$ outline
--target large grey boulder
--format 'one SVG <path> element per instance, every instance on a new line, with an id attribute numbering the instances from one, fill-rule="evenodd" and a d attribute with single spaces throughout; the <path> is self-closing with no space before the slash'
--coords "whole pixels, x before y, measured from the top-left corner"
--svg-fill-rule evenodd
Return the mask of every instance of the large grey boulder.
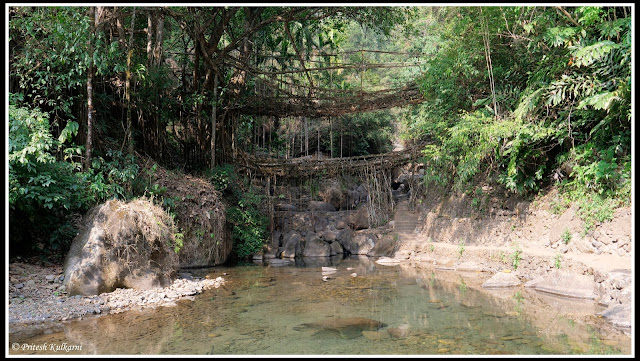
<path id="1" fill-rule="evenodd" d="M 357 230 L 366 229 L 370 227 L 369 220 L 369 213 L 367 207 L 363 206 L 353 213 L 348 217 L 348 224 L 352 229 Z"/>
<path id="2" fill-rule="evenodd" d="M 332 212 L 336 212 L 336 208 L 331 204 L 326 202 L 318 201 L 310 201 L 309 204 L 309 210 L 312 211 Z"/>
<path id="3" fill-rule="evenodd" d="M 331 204 L 336 209 L 343 208 L 345 201 L 345 195 L 341 189 L 339 182 L 332 182 L 323 186 L 324 190 L 320 191 L 320 195 L 325 202 Z"/>
<path id="4" fill-rule="evenodd" d="M 358 231 L 353 233 L 349 239 L 341 241 L 344 250 L 352 254 L 367 255 L 373 248 L 378 240 L 377 234 L 370 231 Z"/>
<path id="5" fill-rule="evenodd" d="M 397 236 L 393 237 L 395 236 L 388 234 L 382 237 L 367 254 L 370 257 L 392 257 L 394 254 L 398 246 Z"/>
<path id="6" fill-rule="evenodd" d="M 282 246 L 279 250 L 279 256 L 282 258 L 293 258 L 297 255 L 301 254 L 301 246 L 302 236 L 297 232 L 292 230 L 286 233 L 283 237 Z"/>
<path id="7" fill-rule="evenodd" d="M 278 211 L 288 211 L 292 212 L 296 210 L 296 209 L 295 205 L 287 203 L 278 203 L 273 207 Z"/>
<path id="8" fill-rule="evenodd" d="M 64 284 L 69 295 L 94 295 L 113 291 L 117 288 L 149 289 L 169 285 L 175 277 L 178 267 L 178 256 L 172 247 L 176 246 L 172 218 L 159 207 L 144 198 L 127 203 L 116 200 L 111 200 L 90 210 L 84 218 L 84 226 L 73 242 L 64 264 Z"/>
<path id="9" fill-rule="evenodd" d="M 344 252 L 342 245 L 338 242 L 332 242 L 330 245 L 330 252 L 332 256 L 334 255 L 343 254 Z"/>
<path id="10" fill-rule="evenodd" d="M 302 257 L 329 257 L 331 254 L 330 250 L 331 250 L 330 246 L 328 243 L 321 240 L 317 237 L 310 239 L 305 242 L 304 250 L 303 248 L 302 253 Z"/>

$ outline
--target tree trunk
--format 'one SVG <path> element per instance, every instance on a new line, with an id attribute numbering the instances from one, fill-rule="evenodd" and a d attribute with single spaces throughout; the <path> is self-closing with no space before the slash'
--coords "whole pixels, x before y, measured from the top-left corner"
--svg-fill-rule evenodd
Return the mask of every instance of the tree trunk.
<path id="1" fill-rule="evenodd" d="M 133 141 L 132 130 L 131 87 L 131 62 L 133 54 L 134 46 L 134 36 L 135 18 L 136 10 L 134 6 L 132 11 L 131 28 L 131 32 L 129 40 L 127 58 L 127 65 L 125 85 L 125 95 L 127 107 L 127 112 L 126 119 L 127 123 L 126 132 L 126 140 L 128 148 L 128 153 L 133 155 L 134 149 L 134 143 Z"/>
<path id="2" fill-rule="evenodd" d="M 90 24 L 90 33 L 88 37 L 88 45 L 89 61 L 87 79 L 87 137 L 86 144 L 85 165 L 85 171 L 91 167 L 91 162 L 93 143 L 94 114 L 93 99 L 93 87 L 94 67 L 95 65 L 93 61 L 94 46 L 94 42 L 97 20 L 97 10 L 95 6 L 89 8 L 89 15 L 91 19 Z"/>
<path id="3" fill-rule="evenodd" d="M 496 98 L 495 85 L 492 66 L 489 40 L 488 27 L 481 8 L 480 7 L 480 11 L 482 18 L 482 27 L 485 56 L 488 72 L 494 111 L 494 116 L 497 120 L 498 116 L 499 118 Z"/>
<path id="4" fill-rule="evenodd" d="M 147 15 L 147 27 L 146 31 L 147 35 L 147 49 L 146 47 L 147 55 L 147 68 L 150 68 L 153 62 L 152 63 L 153 53 L 152 49 L 153 25 L 153 21 L 152 16 L 153 18 L 152 10 L 148 10 Z"/>
<path id="5" fill-rule="evenodd" d="M 193 82 L 193 87 L 192 91 L 194 94 L 197 93 L 199 85 L 199 75 L 200 77 L 199 70 L 200 57 L 199 50 L 199 42 L 197 38 L 194 41 L 194 49 L 195 53 L 194 58 Z"/>
<path id="6" fill-rule="evenodd" d="M 216 163 L 216 138 L 217 116 L 217 95 L 218 81 L 217 74 L 214 74 L 214 89 L 213 93 L 214 99 L 213 98 L 212 120 L 212 124 L 211 147 L 211 168 L 214 168 Z"/>
<path id="7" fill-rule="evenodd" d="M 332 158 L 334 157 L 333 142 L 333 132 L 332 123 L 332 119 L 331 117 L 329 118 L 330 124 L 330 157 Z"/>
<path id="8" fill-rule="evenodd" d="M 164 23 L 164 15 L 160 13 L 156 17 L 156 22 L 155 26 L 156 30 L 156 42 L 154 50 L 153 59 L 154 57 L 155 66 L 161 66 L 163 61 L 163 45 Z"/>
<path id="9" fill-rule="evenodd" d="M 340 158 L 344 157 L 343 156 L 343 129 L 342 118 L 340 118 Z"/>

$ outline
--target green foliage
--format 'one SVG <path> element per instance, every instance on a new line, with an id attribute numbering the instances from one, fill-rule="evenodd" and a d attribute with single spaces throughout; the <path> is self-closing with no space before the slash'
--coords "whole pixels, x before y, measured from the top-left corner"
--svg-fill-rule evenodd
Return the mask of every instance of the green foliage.
<path id="1" fill-rule="evenodd" d="M 179 253 L 180 249 L 183 247 L 184 243 L 184 234 L 183 234 L 181 229 L 178 229 L 178 231 L 174 233 L 174 238 L 175 242 L 174 251 L 175 253 Z"/>
<path id="2" fill-rule="evenodd" d="M 99 155 L 93 156 L 91 168 L 80 174 L 81 180 L 88 188 L 86 203 L 100 203 L 112 198 L 124 200 L 133 197 L 133 182 L 137 177 L 139 173 L 139 168 L 133 155 L 123 153 L 118 150 L 108 150 L 105 158 Z M 154 196 L 153 188 L 148 192 Z"/>
<path id="3" fill-rule="evenodd" d="M 343 156 L 351 156 L 386 153 L 392 150 L 392 139 L 394 131 L 393 116 L 389 111 L 379 111 L 377 112 L 370 112 L 351 115 L 345 115 L 340 122 L 343 126 Z M 340 142 L 335 140 L 333 141 L 334 150 L 334 154 L 340 154 Z M 334 129 L 334 137 L 339 131 L 339 129 Z M 326 144 L 326 149 L 330 148 L 329 144 Z"/>
<path id="4" fill-rule="evenodd" d="M 513 270 L 517 270 L 520 260 L 522 260 L 522 250 L 517 242 L 514 242 L 514 251 L 511 255 Z"/>
<path id="5" fill-rule="evenodd" d="M 567 244 L 568 244 L 572 237 L 571 233 L 569 229 L 565 229 L 562 234 L 561 237 L 562 242 L 566 245 Z"/>
<path id="6" fill-rule="evenodd" d="M 459 259 L 461 257 L 465 249 L 465 242 L 464 240 L 460 240 L 458 246 Z"/>
<path id="7" fill-rule="evenodd" d="M 630 203 L 631 90 L 631 13 L 620 7 L 587 7 L 565 8 L 578 25 L 567 21 L 568 17 L 556 8 L 528 7 L 462 7 L 443 9 L 433 34 L 437 34 L 438 52 L 426 62 L 424 76 L 417 82 L 428 102 L 405 112 L 406 136 L 412 139 L 429 141 L 424 150 L 425 182 L 452 186 L 458 190 L 473 188 L 479 177 L 502 184 L 507 190 L 523 195 L 530 195 L 555 182 L 559 185 L 563 201 L 555 204 L 555 212 L 559 212 L 575 201 L 587 229 L 600 220 L 610 219 L 614 207 Z M 494 93 L 488 86 L 487 59 L 479 58 L 489 46 L 496 88 Z M 482 38 L 480 24 L 485 20 L 490 34 L 502 34 L 490 37 L 487 45 Z M 497 97 L 498 115 L 492 109 L 492 93 Z M 481 205 L 478 198 L 473 205 Z"/>
<path id="8" fill-rule="evenodd" d="M 268 220 L 264 213 L 261 211 L 259 206 L 263 200 L 261 196 L 250 191 L 241 193 L 237 205 L 227 208 L 227 221 L 233 226 L 231 234 L 233 241 L 233 249 L 236 255 L 240 258 L 245 258 L 261 250 L 268 237 L 267 230 Z"/>
<path id="9" fill-rule="evenodd" d="M 467 285 L 462 276 L 459 276 L 459 288 L 462 295 L 465 295 L 467 290 Z"/>
<path id="10" fill-rule="evenodd" d="M 27 237 L 30 246 L 21 244 L 20 249 L 39 248 L 41 252 L 64 253 L 77 231 L 68 217 L 73 213 L 83 213 L 92 206 L 111 198 L 126 199 L 132 197 L 131 182 L 138 176 L 138 167 L 133 156 L 110 150 L 106 152 L 105 158 L 97 154 L 90 169 L 80 172 L 80 165 L 65 155 L 70 153 L 75 154 L 79 149 L 72 144 L 66 145 L 59 139 L 55 139 L 51 133 L 47 114 L 39 110 L 20 107 L 12 102 L 9 107 L 9 205 L 14 214 L 22 214 L 26 223 L 19 227 L 12 228 L 12 239 Z M 76 132 L 75 125 L 68 126 L 70 135 Z M 60 160 L 55 156 L 56 152 L 63 155 L 66 160 Z M 31 233 L 31 237 L 13 232 Z"/>
<path id="11" fill-rule="evenodd" d="M 219 166 L 205 172 L 205 175 L 210 181 L 214 186 L 216 190 L 221 191 L 225 191 L 229 189 L 230 185 L 237 181 L 237 176 L 234 170 L 233 165 L 229 164 L 226 164 Z"/>
<path id="12" fill-rule="evenodd" d="M 74 164 L 57 160 L 53 154 L 59 145 L 58 141 L 51 136 L 47 115 L 39 110 L 20 107 L 10 103 L 9 112 L 9 204 L 12 209 L 19 208 L 28 212 L 35 211 L 39 208 L 47 209 L 62 208 L 69 210 L 83 206 L 82 200 L 79 196 L 82 191 L 74 173 Z"/>
<path id="13" fill-rule="evenodd" d="M 561 253 L 557 253 L 554 258 L 554 267 L 558 269 L 562 268 L 561 267 L 561 263 L 562 257 L 560 254 Z"/>

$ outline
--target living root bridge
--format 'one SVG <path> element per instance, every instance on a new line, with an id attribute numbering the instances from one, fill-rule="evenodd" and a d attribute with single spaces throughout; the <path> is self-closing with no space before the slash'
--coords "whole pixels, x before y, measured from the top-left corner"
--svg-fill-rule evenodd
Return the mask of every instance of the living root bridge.
<path id="1" fill-rule="evenodd" d="M 244 102 L 238 106 L 238 112 L 248 115 L 285 117 L 289 116 L 304 116 L 316 118 L 374 111 L 421 103 L 425 100 L 417 85 L 413 82 L 401 88 L 395 89 L 388 89 L 372 92 L 359 92 L 353 95 L 345 96 L 334 96 L 321 94 L 311 97 L 303 95 L 296 95 L 278 96 L 263 94 L 259 96 L 253 96 L 246 98 Z"/>
<path id="2" fill-rule="evenodd" d="M 380 154 L 339 158 L 314 159 L 310 157 L 287 159 L 276 159 L 257 157 L 248 153 L 240 152 L 236 161 L 237 166 L 256 175 L 268 177 L 291 178 L 304 178 L 312 176 L 319 176 L 330 177 L 349 174 L 357 175 L 374 170 L 375 172 L 392 170 L 397 167 L 417 160 L 421 155 L 421 147 L 415 146 L 404 150 Z"/>

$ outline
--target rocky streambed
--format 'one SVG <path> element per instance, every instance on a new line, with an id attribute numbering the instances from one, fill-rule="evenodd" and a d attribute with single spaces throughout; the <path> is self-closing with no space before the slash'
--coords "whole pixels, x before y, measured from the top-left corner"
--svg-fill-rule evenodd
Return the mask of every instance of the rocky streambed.
<path id="1" fill-rule="evenodd" d="M 118 313 L 133 309 L 137 309 L 175 306 L 177 302 L 184 300 L 192 300 L 206 289 L 220 287 L 225 281 L 222 275 L 215 278 L 203 278 L 195 277 L 186 272 L 179 273 L 179 277 L 166 287 L 144 290 L 118 288 L 114 291 L 93 296 L 69 296 L 63 284 L 64 277 L 62 266 L 53 264 L 40 265 L 18 261 L 9 264 L 9 295 L 8 299 L 9 309 L 8 323 L 12 334 L 26 334 L 38 332 L 44 328 L 49 328 L 57 323 L 70 321 L 98 315 Z"/>

